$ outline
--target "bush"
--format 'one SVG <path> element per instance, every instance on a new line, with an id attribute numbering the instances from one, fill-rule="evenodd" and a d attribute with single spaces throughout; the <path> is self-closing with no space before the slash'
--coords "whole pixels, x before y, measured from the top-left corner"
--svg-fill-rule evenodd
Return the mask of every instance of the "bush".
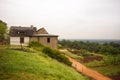
<path id="1" fill-rule="evenodd" d="M 43 47 L 43 45 L 37 41 L 32 41 L 29 43 L 29 47 Z"/>
<path id="2" fill-rule="evenodd" d="M 44 45 L 43 45 L 37 41 L 32 41 L 29 43 L 29 47 L 34 49 L 38 51 L 41 51 L 43 49 Z"/>
<path id="3" fill-rule="evenodd" d="M 112 64 L 113 65 L 119 65 L 120 63 L 120 55 L 114 55 L 116 56 L 112 55 L 106 55 L 104 58 L 104 64 L 108 65 Z"/>
<path id="4" fill-rule="evenodd" d="M 57 50 L 52 49 L 48 47 L 44 47 L 42 51 L 42 52 L 46 54 L 52 58 L 53 58 L 59 61 L 60 62 L 62 62 L 70 66 L 71 66 L 72 63 L 70 62 L 68 58 L 63 55 L 62 53 Z"/>
<path id="5" fill-rule="evenodd" d="M 64 49 L 64 47 L 60 44 L 58 44 L 58 49 Z"/>
<path id="6" fill-rule="evenodd" d="M 67 57 L 66 57 L 60 52 L 57 50 L 49 48 L 51 47 L 46 47 L 39 43 L 40 42 L 35 41 L 31 41 L 29 44 L 29 47 L 31 47 L 36 50 L 41 51 L 46 54 L 52 58 L 53 58 L 68 65 L 71 66 L 72 63 L 69 61 Z"/>

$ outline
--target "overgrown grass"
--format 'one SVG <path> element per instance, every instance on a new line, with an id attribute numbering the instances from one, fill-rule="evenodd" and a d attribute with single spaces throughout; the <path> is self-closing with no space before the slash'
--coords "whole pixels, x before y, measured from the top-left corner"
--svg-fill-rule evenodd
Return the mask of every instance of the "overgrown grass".
<path id="1" fill-rule="evenodd" d="M 92 69 L 96 70 L 101 73 L 105 75 L 112 76 L 113 75 L 117 75 L 120 71 L 120 65 L 110 65 L 106 66 L 96 67 L 92 67 Z"/>
<path id="2" fill-rule="evenodd" d="M 65 54 L 71 57 L 72 58 L 77 59 L 75 60 L 80 60 L 84 58 L 82 56 L 78 56 L 78 55 L 72 53 L 65 49 L 62 49 L 60 51 L 65 53 L 63 54 Z"/>
<path id="3" fill-rule="evenodd" d="M 62 54 L 59 50 L 50 48 L 50 47 L 45 46 L 36 41 L 31 41 L 29 45 L 29 47 L 33 48 L 38 51 L 41 51 L 46 54 L 50 57 L 56 59 L 56 60 L 65 64 L 71 66 L 72 64 L 66 56 Z"/>
<path id="4" fill-rule="evenodd" d="M 86 80 L 88 79 L 84 77 L 77 72 L 72 68 L 60 63 L 60 62 L 57 61 L 52 59 L 41 52 L 39 50 L 38 54 L 29 52 L 25 52 L 16 50 L 0 49 L 0 80 L 29 80 L 27 79 L 32 80 Z"/>
<path id="5" fill-rule="evenodd" d="M 73 65 L 72 64 L 66 56 L 59 51 L 48 47 L 44 47 L 42 51 L 42 52 L 46 54 L 52 58 L 53 58 L 59 61 L 68 65 L 69 66 Z"/>
<path id="6" fill-rule="evenodd" d="M 103 58 L 103 60 L 99 61 L 95 61 L 87 63 L 86 62 L 86 66 L 91 67 L 97 67 L 109 65 L 116 65 L 114 66 L 119 65 L 120 65 L 120 55 L 101 55 Z"/>

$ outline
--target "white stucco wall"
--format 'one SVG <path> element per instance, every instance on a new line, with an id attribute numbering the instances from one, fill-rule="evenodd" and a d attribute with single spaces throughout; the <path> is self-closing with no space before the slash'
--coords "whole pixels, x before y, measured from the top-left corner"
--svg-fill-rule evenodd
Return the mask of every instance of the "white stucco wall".
<path id="1" fill-rule="evenodd" d="M 20 43 L 20 37 L 10 37 L 10 45 L 21 45 Z M 24 37 L 24 43 L 22 45 L 27 46 L 28 46 L 29 42 L 29 37 Z"/>

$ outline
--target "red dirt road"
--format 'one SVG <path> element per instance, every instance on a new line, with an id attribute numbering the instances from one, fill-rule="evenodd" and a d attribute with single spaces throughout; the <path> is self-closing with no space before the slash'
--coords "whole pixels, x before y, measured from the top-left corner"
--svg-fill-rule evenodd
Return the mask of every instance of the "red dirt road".
<path id="1" fill-rule="evenodd" d="M 113 80 L 109 78 L 108 77 L 103 75 L 96 71 L 88 68 L 80 63 L 74 59 L 70 58 L 72 57 L 67 56 L 65 56 L 69 58 L 68 59 L 72 62 L 72 66 L 75 68 L 76 68 L 77 71 L 82 73 L 83 74 L 92 78 L 96 80 Z"/>
<path id="2" fill-rule="evenodd" d="M 81 64 L 75 60 L 67 56 L 72 63 L 72 66 L 76 68 L 77 70 L 78 71 L 84 74 L 85 75 L 86 75 L 96 80 L 113 80 L 101 74 L 94 70 L 88 68 Z"/>

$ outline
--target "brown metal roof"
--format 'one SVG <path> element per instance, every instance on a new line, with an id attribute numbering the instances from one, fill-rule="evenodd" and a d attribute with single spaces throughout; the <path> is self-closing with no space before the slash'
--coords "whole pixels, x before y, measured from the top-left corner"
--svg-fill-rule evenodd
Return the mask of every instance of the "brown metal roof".
<path id="1" fill-rule="evenodd" d="M 11 29 L 22 30 L 34 30 L 32 29 L 37 27 L 27 27 L 15 26 L 11 26 L 10 30 Z"/>
<path id="2" fill-rule="evenodd" d="M 58 37 L 58 35 L 47 34 L 49 33 L 43 28 L 40 28 L 37 32 L 36 27 L 31 26 L 33 27 L 27 27 L 15 26 L 11 26 L 10 31 L 10 36 L 33 36 L 46 37 Z"/>
<path id="3" fill-rule="evenodd" d="M 10 31 L 10 35 L 13 36 L 32 36 L 36 31 L 36 27 L 25 27 L 15 26 L 11 26 Z"/>

